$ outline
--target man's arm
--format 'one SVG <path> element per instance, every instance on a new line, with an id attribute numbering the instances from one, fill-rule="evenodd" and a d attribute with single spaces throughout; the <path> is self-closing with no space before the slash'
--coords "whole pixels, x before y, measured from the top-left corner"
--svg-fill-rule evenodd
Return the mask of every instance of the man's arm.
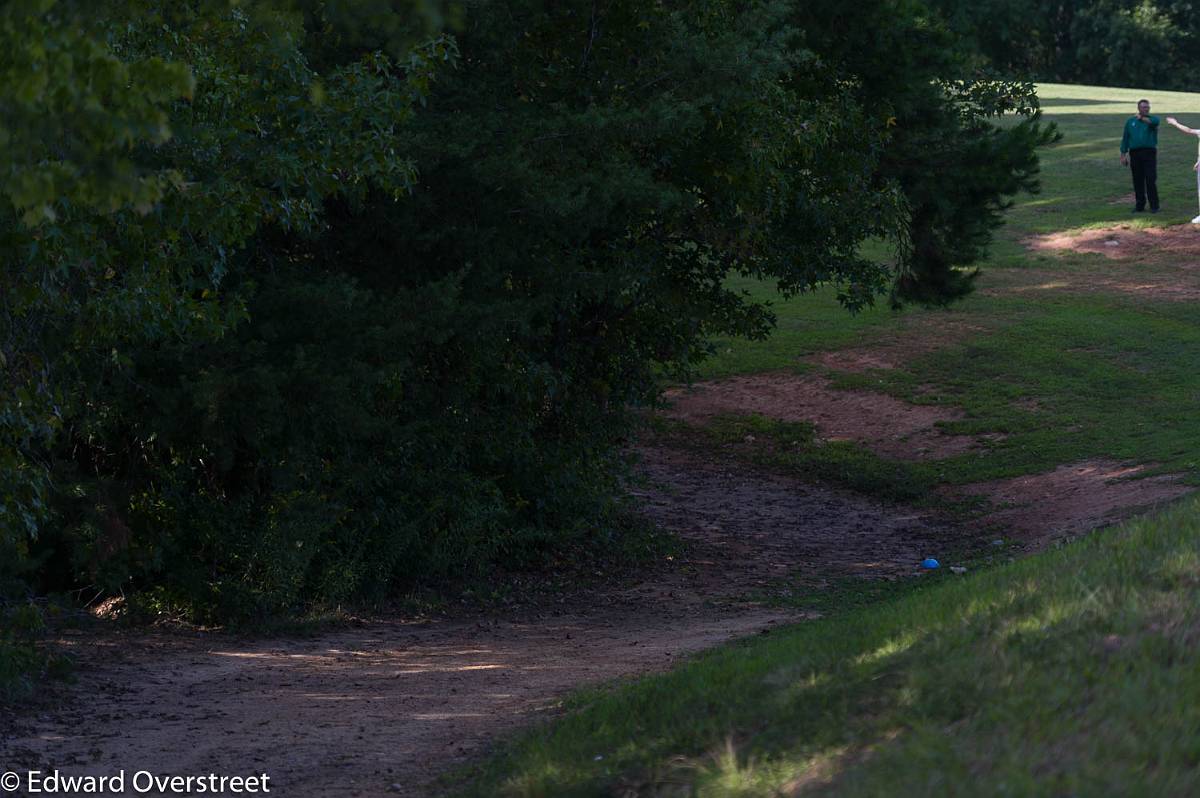
<path id="1" fill-rule="evenodd" d="M 1194 135 L 1200 135 L 1200 130 L 1190 128 L 1178 122 L 1178 120 L 1172 117 L 1167 117 L 1167 123 L 1186 133 Z"/>
<path id="2" fill-rule="evenodd" d="M 1151 128 L 1157 128 L 1160 123 L 1160 119 L 1156 116 L 1148 115 L 1143 117 L 1143 121 L 1147 123 Z"/>
<path id="3" fill-rule="evenodd" d="M 1126 165 L 1128 158 L 1127 154 L 1129 147 L 1130 140 L 1129 125 L 1127 122 L 1123 130 L 1123 135 L 1120 147 L 1121 159 L 1122 165 Z"/>

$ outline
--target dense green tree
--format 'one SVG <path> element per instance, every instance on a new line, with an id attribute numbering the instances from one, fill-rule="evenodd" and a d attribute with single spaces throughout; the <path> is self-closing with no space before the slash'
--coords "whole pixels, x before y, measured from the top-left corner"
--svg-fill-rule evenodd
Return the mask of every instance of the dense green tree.
<path id="1" fill-rule="evenodd" d="M 951 27 L 976 54 L 977 62 L 991 66 L 1005 75 L 1046 81 L 1162 89 L 1190 89 L 1192 85 L 1192 53 L 1200 25 L 1192 0 L 964 0 L 929 0 L 944 15 Z"/>
<path id="2" fill-rule="evenodd" d="M 0 54 L 4 116 L 0 232 L 12 257 L 3 279 L 2 544 L 36 590 L 94 585 L 98 591 L 123 590 L 198 614 L 229 615 L 381 595 L 419 580 L 531 558 L 582 536 L 602 546 L 611 520 L 630 408 L 653 403 L 661 375 L 686 376 L 716 335 L 765 336 L 770 311 L 725 287 L 731 273 L 765 277 L 789 294 L 832 282 L 852 310 L 887 292 L 938 302 L 963 290 L 953 266 L 975 259 L 1007 195 L 1033 186 L 1034 148 L 1049 135 L 1036 124 L 1028 85 L 965 80 L 963 60 L 917 2 L 871 2 L 854 37 L 846 34 L 832 3 L 721 0 L 465 3 L 456 10 L 385 2 L 116 3 L 99 15 L 49 0 L 4 6 L 0 41 L 23 40 Z M 899 264 L 864 260 L 861 243 L 879 237 L 898 242 Z M 1031 118 L 1002 130 L 990 120 L 1013 109 Z M 428 24 L 457 19 L 454 39 L 436 36 Z M 951 169 L 953 186 L 930 178 L 935 169 Z"/>
<path id="3" fill-rule="evenodd" d="M 0 126 L 0 233 L 7 259 L 0 280 L 0 366 L 4 371 L 0 407 L 0 577 L 52 555 L 65 559 L 41 570 L 71 580 L 76 572 L 95 578 L 96 563 L 131 542 L 127 515 L 141 483 L 130 479 L 130 470 L 152 458 L 157 431 L 121 400 L 121 387 L 135 385 L 134 361 L 140 354 L 181 341 L 214 342 L 245 318 L 245 298 L 222 288 L 231 264 L 266 227 L 315 231 L 326 196 L 359 197 L 368 187 L 400 195 L 410 188 L 416 172 L 396 135 L 427 88 L 434 68 L 452 55 L 449 42 L 439 38 L 406 53 L 403 65 L 375 52 L 317 73 L 306 65 L 298 10 L 261 3 L 246 11 L 230 3 L 162 4 L 133 2 L 107 4 L 102 15 L 90 4 L 43 1 L 0 6 L 0 74 Z"/>
<path id="4" fill-rule="evenodd" d="M 154 512 L 126 518 L 135 529 L 174 530 L 170 536 L 135 535 L 157 545 L 127 552 L 143 570 L 170 547 L 171 568 L 158 582 L 210 605 L 257 606 L 307 595 L 336 600 L 455 571 L 537 556 L 548 545 L 603 532 L 630 406 L 652 402 L 660 372 L 682 374 L 702 357 L 711 334 L 765 335 L 770 316 L 723 285 L 732 270 L 774 277 L 788 291 L 840 279 L 852 304 L 886 288 L 890 271 L 855 255 L 859 242 L 892 229 L 899 195 L 869 185 L 883 133 L 863 135 L 860 118 L 820 79 L 820 94 L 800 94 L 785 81 L 809 55 L 790 50 L 781 5 L 735 15 L 727 4 L 702 2 L 672 8 L 613 3 L 594 17 L 587 3 L 472 6 L 457 42 L 463 57 L 440 81 L 405 133 L 406 150 L 421 167 L 413 195 L 399 202 L 386 190 L 324 202 L 320 230 L 273 227 L 231 262 L 222 288 L 245 299 L 247 321 L 215 343 L 190 338 L 140 354 L 131 366 L 137 378 L 109 386 L 120 405 L 135 408 L 159 455 L 145 475 L 127 469 L 109 480 L 119 485 L 156 485 L 132 503 Z"/>
<path id="5" fill-rule="evenodd" d="M 819 54 L 845 81 L 856 104 L 864 109 L 869 129 L 887 131 L 887 145 L 876 166 L 876 178 L 884 185 L 899 185 L 904 201 L 902 228 L 897 243 L 897 270 L 893 299 L 942 303 L 969 292 L 975 273 L 963 270 L 981 257 L 1013 194 L 1037 190 L 1037 148 L 1057 139 L 1055 129 L 1042 123 L 1032 83 L 1000 79 L 975 67 L 970 49 L 920 0 L 865 0 L 855 7 L 856 24 L 837 28 L 845 9 L 835 0 L 809 0 L 797 20 L 804 46 Z M 1000 125 L 1001 115 L 1017 115 L 1016 123 Z"/>

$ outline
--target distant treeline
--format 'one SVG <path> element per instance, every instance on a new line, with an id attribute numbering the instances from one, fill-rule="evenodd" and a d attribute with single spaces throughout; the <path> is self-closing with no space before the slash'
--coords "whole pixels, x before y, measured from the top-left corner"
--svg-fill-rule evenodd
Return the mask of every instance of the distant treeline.
<path id="1" fill-rule="evenodd" d="M 1031 83 L 991 79 L 975 69 L 974 52 L 912 0 L 861 0 L 849 25 L 844 0 L 555 0 L 445 4 L 383 0 L 38 1 L 0 5 L 0 242 L 0 599 L 69 591 L 84 600 L 121 595 L 150 610 L 217 619 L 389 596 L 414 586 L 503 564 L 534 564 L 564 546 L 605 546 L 618 526 L 622 454 L 635 408 L 654 403 L 662 375 L 683 378 L 707 355 L 711 337 L 767 335 L 771 311 L 726 287 L 730 274 L 761 276 L 789 294 L 834 284 L 849 309 L 875 300 L 945 302 L 970 290 L 968 265 L 979 257 L 1010 196 L 1036 188 L 1036 148 L 1056 135 L 1039 122 Z M 877 263 L 860 255 L 863 241 L 890 241 L 895 255 Z"/>
<path id="2" fill-rule="evenodd" d="M 1183 0 L 929 0 L 943 14 L 948 24 L 976 50 L 980 61 L 1007 75 L 1028 77 L 1041 81 L 1154 89 L 1195 90 L 1200 83 L 1196 70 L 1197 35 L 1200 31 L 1200 4 Z"/>

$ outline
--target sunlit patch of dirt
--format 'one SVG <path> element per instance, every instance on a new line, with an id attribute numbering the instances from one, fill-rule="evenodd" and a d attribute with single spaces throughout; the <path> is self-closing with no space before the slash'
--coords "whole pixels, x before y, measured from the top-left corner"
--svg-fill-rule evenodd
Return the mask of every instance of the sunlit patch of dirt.
<path id="1" fill-rule="evenodd" d="M 100 602 L 94 606 L 90 607 L 89 611 L 95 618 L 106 620 L 114 620 L 120 617 L 126 609 L 124 597 L 111 597 Z"/>
<path id="2" fill-rule="evenodd" d="M 1090 253 L 1103 255 L 1110 263 L 1104 266 L 1084 268 L 1006 270 L 992 274 L 983 294 L 1036 294 L 1045 292 L 1122 294 L 1168 301 L 1200 301 L 1200 225 L 1183 224 L 1162 228 L 1136 228 L 1128 225 L 1059 232 L 1029 237 L 1023 242 L 1031 251 L 1041 253 Z"/>
<path id="3" fill-rule="evenodd" d="M 1006 528 L 1022 541 L 1036 547 L 1056 538 L 1085 532 L 1123 520 L 1139 512 L 1148 511 L 1191 492 L 1195 488 L 1182 484 L 1175 475 L 1138 476 L 1148 471 L 1149 466 L 1123 464 L 1112 460 L 1093 459 L 1059 467 L 1049 472 L 972 485 L 955 492 L 987 498 L 998 508 L 987 516 L 987 522 Z"/>
<path id="4" fill-rule="evenodd" d="M 1058 232 L 1034 236 L 1026 240 L 1026 245 L 1035 252 L 1056 252 L 1065 251 L 1095 253 L 1102 254 L 1111 259 L 1143 259 L 1169 253 L 1181 256 L 1181 260 L 1189 261 L 1194 269 L 1200 267 L 1195 261 L 1200 258 L 1200 226 L 1185 224 L 1159 228 L 1138 228 L 1127 225 Z"/>
<path id="5" fill-rule="evenodd" d="M 973 437 L 946 434 L 937 427 L 938 423 L 962 419 L 962 411 L 953 407 L 910 404 L 886 395 L 863 391 L 837 390 L 823 376 L 780 373 L 766 373 L 737 377 L 668 391 L 665 396 L 672 404 L 665 414 L 682 420 L 703 423 L 719 415 L 755 413 L 775 420 L 813 423 L 823 440 L 855 440 L 880 455 L 900 459 L 944 458 L 968 451 L 978 443 Z"/>

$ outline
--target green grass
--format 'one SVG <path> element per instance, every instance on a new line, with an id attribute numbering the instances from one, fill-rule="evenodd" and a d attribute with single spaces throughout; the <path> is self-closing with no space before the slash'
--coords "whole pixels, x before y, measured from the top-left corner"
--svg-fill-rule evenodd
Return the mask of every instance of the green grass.
<path id="1" fill-rule="evenodd" d="M 1032 558 L 954 576 L 940 573 L 903 585 L 837 585 L 820 609 L 836 614 L 777 633 L 710 652 L 672 673 L 578 694 L 567 717 L 519 737 L 472 775 L 464 795 L 993 795 L 1200 795 L 1200 501 L 1191 500 L 1159 515 L 1088 536 Z M 704 377 L 717 378 L 762 371 L 819 368 L 805 359 L 816 353 L 856 347 L 897 347 L 899 366 L 856 374 L 828 373 L 840 387 L 883 392 L 912 401 L 960 406 L 966 417 L 944 427 L 959 434 L 994 434 L 987 448 L 932 463 L 893 464 L 852 445 L 822 446 L 805 427 L 746 417 L 721 418 L 694 442 L 731 451 L 748 430 L 771 444 L 741 453 L 768 466 L 843 483 L 853 471 L 859 490 L 906 500 L 905 491 L 1034 473 L 1093 456 L 1147 463 L 1200 483 L 1200 426 L 1193 411 L 1200 396 L 1200 328 L 1196 303 L 1162 301 L 1113 293 L 993 290 L 1051 272 L 1078 278 L 1128 268 L 1091 254 L 1031 254 L 1022 242 L 1032 234 L 1116 224 L 1157 226 L 1187 222 L 1196 213 L 1195 140 L 1163 125 L 1158 158 L 1162 214 L 1132 217 L 1129 173 L 1117 162 L 1121 126 L 1139 98 L 1149 96 L 1155 113 L 1200 128 L 1200 94 L 1046 85 L 1039 88 L 1047 117 L 1060 124 L 1064 141 L 1043 153 L 1043 193 L 1018 200 L 994 246 L 976 294 L 949 310 L 873 310 L 849 317 L 827 291 L 783 302 L 769 286 L 743 279 L 732 284 L 759 298 L 773 298 L 780 328 L 767 342 L 721 341 Z M 1178 266 L 1162 259 L 1135 267 L 1162 277 Z"/>
<path id="2" fill-rule="evenodd" d="M 1144 97 L 1152 101 L 1152 114 L 1161 118 L 1158 157 L 1158 184 L 1163 210 L 1159 215 L 1137 215 L 1138 225 L 1165 225 L 1189 221 L 1197 212 L 1196 175 L 1192 169 L 1197 153 L 1196 137 L 1184 134 L 1166 124 L 1165 117 L 1174 116 L 1189 127 L 1200 128 L 1200 94 L 1048 84 L 1039 85 L 1039 95 L 1046 118 L 1057 122 L 1065 138 L 1042 156 L 1043 191 L 1038 195 L 1020 198 L 1009 215 L 1009 230 L 1044 233 L 1073 228 L 1133 221 L 1132 202 L 1121 199 L 1134 191 L 1128 169 L 1119 164 L 1119 147 L 1124 120 L 1136 113 L 1136 101 Z M 1012 236 L 1003 237 L 1011 244 Z"/>
<path id="3" fill-rule="evenodd" d="M 1189 503 L 1155 518 L 1143 520 L 1038 556 L 963 577 L 944 578 L 924 590 L 707 653 L 672 673 L 651 677 L 617 690 L 596 689 L 574 697 L 570 716 L 521 737 L 483 768 L 464 795 L 581 796 L 620 794 L 726 796 L 833 794 L 841 796 L 926 795 L 1194 795 L 1200 791 L 1200 505 Z"/>
<path id="4" fill-rule="evenodd" d="M 898 313 L 881 306 L 852 317 L 837 305 L 832 290 L 782 301 L 769 285 L 738 279 L 732 285 L 758 298 L 772 299 L 780 324 L 768 342 L 722 340 L 702 377 L 717 378 L 764 371 L 814 368 L 805 359 L 815 353 L 912 339 L 925 352 L 906 359 L 899 368 L 835 378 L 837 386 L 882 391 L 917 403 L 937 402 L 963 408 L 966 420 L 945 426 L 950 433 L 1003 435 L 996 445 L 942 462 L 943 483 L 958 484 L 1049 470 L 1063 463 L 1094 457 L 1151 463 L 1200 482 L 1200 426 L 1192 412 L 1200 392 L 1200 369 L 1193 364 L 1200 340 L 1195 304 L 1098 293 L 1072 295 L 1047 291 L 1001 294 L 991 289 L 1019 279 L 1030 267 L 1086 280 L 1089 274 L 1107 275 L 1116 267 L 1098 254 L 1031 254 L 1020 242 L 1031 234 L 1119 223 L 1146 226 L 1188 222 L 1196 209 L 1195 140 L 1165 125 L 1160 134 L 1160 184 L 1164 213 L 1132 217 L 1122 196 L 1131 192 L 1128 173 L 1117 161 L 1121 126 L 1144 91 L 1049 85 L 1040 87 L 1046 115 L 1060 126 L 1064 140 L 1042 154 L 1043 192 L 1019 199 L 1002 229 L 975 294 L 948 310 L 908 309 Z M 1153 113 L 1200 125 L 1200 94 L 1152 93 Z M 1137 267 L 1169 278 L 1174 263 L 1160 262 Z"/>
<path id="5" fill-rule="evenodd" d="M 1047 470 L 1059 464 L 1094 457 L 1157 463 L 1161 469 L 1183 473 L 1191 482 L 1200 478 L 1200 426 L 1193 411 L 1200 392 L 1200 370 L 1195 367 L 1195 353 L 1200 351 L 1200 328 L 1195 325 L 1196 307 L 1189 303 L 1136 304 L 1120 298 L 1063 296 L 1039 301 L 986 300 L 989 311 L 1010 321 L 1005 327 L 917 358 L 902 369 L 838 376 L 835 385 L 887 392 L 916 403 L 929 402 L 959 406 L 967 412 L 965 420 L 944 423 L 941 428 L 951 433 L 1004 435 L 984 450 L 941 462 L 944 483 L 959 484 Z"/>
<path id="6" fill-rule="evenodd" d="M 715 341 L 716 353 L 702 368 L 700 376 L 704 379 L 715 379 L 742 374 L 789 368 L 804 368 L 802 358 L 813 353 L 845 347 L 883 335 L 896 324 L 898 314 L 880 305 L 851 316 L 836 300 L 836 290 L 831 288 L 821 290 L 816 293 L 786 300 L 780 297 L 772 284 L 749 278 L 737 277 L 729 281 L 730 288 L 743 292 L 756 301 L 769 303 L 777 316 L 777 326 L 766 340 L 719 339 Z"/>

